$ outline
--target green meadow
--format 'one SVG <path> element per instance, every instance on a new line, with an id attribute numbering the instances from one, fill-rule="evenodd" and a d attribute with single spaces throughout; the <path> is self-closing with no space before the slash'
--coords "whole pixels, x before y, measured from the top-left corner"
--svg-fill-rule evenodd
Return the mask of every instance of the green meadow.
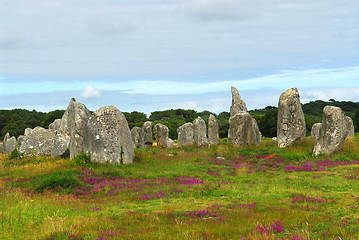
<path id="1" fill-rule="evenodd" d="M 330 156 L 312 156 L 314 140 L 307 139 L 285 149 L 278 148 L 275 142 L 269 139 L 263 139 L 259 146 L 238 147 L 230 145 L 223 140 L 219 146 L 207 147 L 188 146 L 180 148 L 161 149 L 157 148 L 143 149 L 135 149 L 135 163 L 128 165 L 115 166 L 90 163 L 87 155 L 78 155 L 72 162 L 68 159 L 33 156 L 23 156 L 16 154 L 0 156 L 0 239 L 262 239 L 359 239 L 359 135 L 346 140 L 342 150 Z"/>

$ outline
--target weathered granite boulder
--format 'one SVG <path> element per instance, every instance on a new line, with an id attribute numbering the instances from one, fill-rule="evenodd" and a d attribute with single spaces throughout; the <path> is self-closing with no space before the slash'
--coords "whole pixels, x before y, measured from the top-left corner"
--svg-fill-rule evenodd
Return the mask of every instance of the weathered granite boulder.
<path id="1" fill-rule="evenodd" d="M 24 132 L 24 136 L 30 135 L 33 129 L 29 128 L 26 128 Z"/>
<path id="2" fill-rule="evenodd" d="M 19 148 L 19 153 L 24 154 L 48 155 L 51 155 L 51 150 L 52 152 L 55 137 L 55 133 L 53 131 L 49 129 L 45 129 L 41 127 L 36 127 L 31 131 L 27 131 L 25 135 Z"/>
<path id="3" fill-rule="evenodd" d="M 86 107 L 85 105 L 78 102 L 73 98 L 72 98 L 61 120 L 60 128 L 59 129 L 65 134 L 69 135 L 70 137 L 69 152 L 70 150 L 70 159 L 74 158 L 76 153 L 84 153 L 84 130 L 91 113 Z M 64 139 L 62 133 L 56 141 L 58 142 Z"/>
<path id="4" fill-rule="evenodd" d="M 242 111 L 247 112 L 247 108 L 245 103 L 241 98 L 238 91 L 235 87 L 232 86 L 231 88 L 232 98 L 232 105 L 230 108 L 230 116 L 232 117 L 236 115 L 237 113 L 242 112 Z"/>
<path id="5" fill-rule="evenodd" d="M 136 126 L 131 129 L 131 131 L 132 141 L 135 148 L 144 148 L 144 132 L 142 128 Z"/>
<path id="6" fill-rule="evenodd" d="M 21 136 L 18 136 L 17 141 L 18 147 L 19 149 L 23 141 L 24 137 L 24 135 L 19 135 Z"/>
<path id="7" fill-rule="evenodd" d="M 277 130 L 278 146 L 281 148 L 287 147 L 297 141 L 304 139 L 306 134 L 306 125 L 303 111 L 301 106 L 299 93 L 297 88 L 292 88 L 282 93 L 279 100 L 278 109 Z"/>
<path id="8" fill-rule="evenodd" d="M 4 152 L 4 145 L 2 141 L 0 144 L 0 154 L 3 154 Z"/>
<path id="9" fill-rule="evenodd" d="M 314 149 L 313 151 L 313 155 L 324 154 L 329 155 L 338 150 L 342 147 L 347 136 L 348 132 L 348 122 L 344 113 L 339 107 L 330 106 L 326 106 L 323 110 L 323 116 L 322 125 L 319 136 L 316 140 Z"/>
<path id="10" fill-rule="evenodd" d="M 4 138 L 3 145 L 2 153 L 9 154 L 16 149 L 17 145 L 17 142 L 15 137 L 10 137 L 10 135 L 11 134 L 7 133 Z"/>
<path id="11" fill-rule="evenodd" d="M 234 116 L 229 119 L 230 126 L 229 133 L 231 143 L 238 146 L 246 146 L 259 143 L 261 138 L 261 134 L 258 127 L 256 120 L 247 112 L 242 111 L 238 113 Z"/>
<path id="12" fill-rule="evenodd" d="M 107 107 L 102 107 L 96 111 L 89 117 L 84 129 L 84 152 L 89 153 L 91 162 L 106 163 L 116 165 L 133 163 L 134 155 L 134 149 L 130 130 L 126 119 L 122 112 L 113 106 L 105 106 Z"/>
<path id="13" fill-rule="evenodd" d="M 317 140 L 320 134 L 321 126 L 322 128 L 322 123 L 316 123 L 312 126 L 311 133 L 311 138 L 315 139 Z"/>
<path id="14" fill-rule="evenodd" d="M 214 115 L 211 114 L 208 121 L 208 143 L 210 146 L 214 146 L 219 144 L 219 128 L 218 123 Z"/>
<path id="15" fill-rule="evenodd" d="M 347 137 L 354 137 L 355 135 L 354 125 L 353 122 L 352 118 L 351 118 L 348 116 L 346 116 L 346 118 L 348 126 L 348 132 Z"/>
<path id="16" fill-rule="evenodd" d="M 57 131 L 60 127 L 61 123 L 61 119 L 55 119 L 57 120 L 53 120 L 55 121 L 49 125 L 49 129 L 53 131 Z"/>
<path id="17" fill-rule="evenodd" d="M 174 143 L 174 141 L 170 138 L 168 138 L 168 143 L 167 144 L 169 148 L 172 147 L 173 147 Z"/>
<path id="18" fill-rule="evenodd" d="M 178 137 L 177 142 L 177 147 L 179 147 L 185 145 L 189 145 L 193 144 L 194 139 L 193 135 L 194 133 L 193 128 L 193 124 L 191 123 L 186 123 L 181 126 L 177 128 Z"/>
<path id="19" fill-rule="evenodd" d="M 170 147 L 170 142 L 168 137 L 169 131 L 168 127 L 162 124 L 156 124 L 154 127 L 154 134 L 157 144 L 158 148 L 159 147 L 167 148 Z"/>
<path id="20" fill-rule="evenodd" d="M 66 157 L 70 157 L 70 148 L 69 150 L 70 142 L 70 136 L 63 131 L 63 130 L 59 128 L 58 130 L 54 131 L 54 132 L 56 135 L 54 141 L 53 148 L 51 152 L 51 155 L 54 157 L 59 157 L 57 156 Z M 52 129 L 49 130 L 53 131 Z"/>
<path id="21" fill-rule="evenodd" d="M 148 121 L 143 124 L 142 128 L 144 135 L 143 137 L 144 141 L 144 148 L 147 148 L 152 147 L 153 141 L 152 126 L 151 122 Z"/>
<path id="22" fill-rule="evenodd" d="M 193 122 L 193 132 L 194 144 L 200 146 L 206 145 L 208 144 L 207 135 L 207 130 L 205 121 L 200 117 L 197 117 Z"/>

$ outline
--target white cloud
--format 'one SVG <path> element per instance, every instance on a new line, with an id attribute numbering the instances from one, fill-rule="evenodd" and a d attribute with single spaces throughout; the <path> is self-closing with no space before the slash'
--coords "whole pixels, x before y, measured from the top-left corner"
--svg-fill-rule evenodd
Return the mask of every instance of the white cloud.
<path id="1" fill-rule="evenodd" d="M 89 85 L 85 87 L 82 92 L 82 98 L 87 99 L 99 98 L 101 96 L 99 91 L 95 89 L 92 85 Z"/>

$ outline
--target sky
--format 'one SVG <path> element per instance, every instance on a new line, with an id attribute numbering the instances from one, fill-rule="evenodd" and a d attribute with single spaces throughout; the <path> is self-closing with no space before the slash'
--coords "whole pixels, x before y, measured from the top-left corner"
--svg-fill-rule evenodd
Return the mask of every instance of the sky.
<path id="1" fill-rule="evenodd" d="M 47 112 L 58 109 L 65 109 L 72 97 L 84 104 L 92 111 L 104 106 L 113 105 L 125 112 L 138 111 L 148 114 L 153 111 L 181 108 L 200 111 L 207 110 L 217 113 L 229 110 L 231 103 L 231 86 L 236 87 L 249 109 L 277 106 L 280 94 L 289 88 L 298 87 L 302 103 L 317 100 L 359 101 L 359 1 L 353 0 L 144 0 L 0 0 L 0 109 L 20 108 Z"/>

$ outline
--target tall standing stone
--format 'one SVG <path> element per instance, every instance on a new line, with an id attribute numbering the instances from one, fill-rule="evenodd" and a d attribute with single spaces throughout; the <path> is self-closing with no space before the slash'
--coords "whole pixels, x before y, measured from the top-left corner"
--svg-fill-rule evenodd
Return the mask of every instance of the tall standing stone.
<path id="1" fill-rule="evenodd" d="M 186 123 L 181 126 L 177 128 L 178 138 L 177 143 L 177 147 L 179 147 L 185 145 L 192 145 L 194 140 L 193 133 L 193 124 L 191 123 Z"/>
<path id="2" fill-rule="evenodd" d="M 352 118 L 351 118 L 348 116 L 346 116 L 346 118 L 348 126 L 348 133 L 347 137 L 354 137 L 355 135 L 354 125 L 353 122 Z"/>
<path id="3" fill-rule="evenodd" d="M 143 135 L 144 143 L 144 148 L 147 148 L 152 147 L 153 142 L 152 125 L 150 121 L 148 121 L 143 124 L 142 128 L 144 136 Z"/>
<path id="4" fill-rule="evenodd" d="M 78 102 L 73 98 L 72 98 L 61 120 L 60 128 L 59 129 L 70 137 L 69 147 L 70 155 L 70 159 L 73 159 L 77 153 L 84 153 L 84 130 L 91 113 L 86 107 L 85 105 Z M 63 136 L 59 136 L 59 138 L 63 138 Z M 60 139 L 56 140 L 59 141 Z"/>
<path id="5" fill-rule="evenodd" d="M 89 153 L 91 162 L 108 163 L 113 165 L 126 164 L 132 163 L 134 158 L 134 149 L 130 130 L 126 119 L 122 112 L 120 112 L 115 106 L 105 106 L 107 107 L 102 107 L 96 111 L 88 118 L 88 122 L 84 130 L 84 152 Z"/>
<path id="6" fill-rule="evenodd" d="M 261 134 L 258 127 L 256 120 L 247 112 L 246 104 L 241 98 L 236 87 L 231 87 L 232 95 L 232 104 L 231 108 L 230 113 L 228 137 L 230 142 L 235 145 L 240 146 L 246 146 L 259 143 L 261 138 Z"/>
<path id="7" fill-rule="evenodd" d="M 348 132 L 348 122 L 346 117 L 343 111 L 338 107 L 330 106 L 326 106 L 323 110 L 323 116 L 322 125 L 319 136 L 316 140 L 315 145 L 313 152 L 314 156 L 321 154 L 329 155 L 338 150 L 342 147 L 347 136 Z"/>
<path id="8" fill-rule="evenodd" d="M 219 144 L 219 128 L 218 123 L 214 115 L 211 114 L 208 121 L 208 143 L 210 146 L 214 146 Z"/>
<path id="9" fill-rule="evenodd" d="M 131 129 L 131 134 L 133 143 L 135 148 L 144 148 L 144 132 L 142 128 L 135 126 Z"/>
<path id="10" fill-rule="evenodd" d="M 168 127 L 162 124 L 156 124 L 154 127 L 154 133 L 158 148 L 159 147 L 167 148 L 170 147 L 171 143 L 171 142 L 168 137 L 169 131 Z"/>
<path id="11" fill-rule="evenodd" d="M 193 130 L 194 144 L 200 146 L 207 145 L 208 142 L 207 137 L 207 130 L 205 121 L 200 117 L 198 116 L 193 122 Z"/>
<path id="12" fill-rule="evenodd" d="M 281 148 L 287 147 L 297 141 L 304 139 L 306 134 L 306 125 L 303 111 L 301 106 L 299 93 L 297 88 L 291 88 L 281 94 L 279 101 L 278 108 L 277 131 L 277 136 L 278 146 Z"/>

